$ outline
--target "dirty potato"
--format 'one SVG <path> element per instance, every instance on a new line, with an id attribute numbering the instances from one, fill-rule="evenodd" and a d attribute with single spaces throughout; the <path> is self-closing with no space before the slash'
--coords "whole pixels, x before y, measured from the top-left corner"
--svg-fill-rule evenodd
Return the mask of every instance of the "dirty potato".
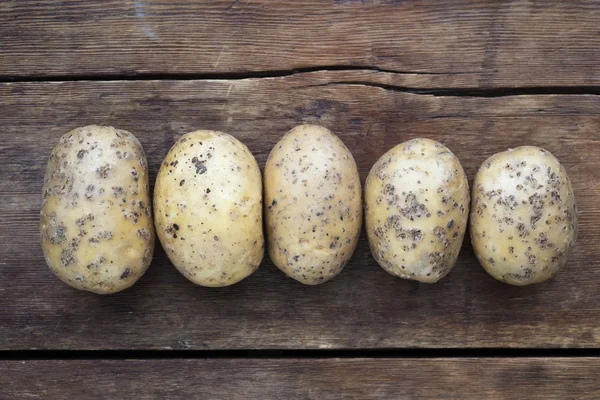
<path id="1" fill-rule="evenodd" d="M 362 223 L 361 186 L 356 164 L 351 154 L 339 138 L 323 127 L 311 125 L 301 125 L 289 131 L 272 150 L 268 158 L 264 171 L 266 225 L 269 255 L 276 266 L 289 276 L 307 285 L 315 285 L 328 281 L 339 273 L 352 256 L 356 246 Z"/>
<path id="2" fill-rule="evenodd" d="M 151 262 L 154 246 L 154 233 L 149 195 L 147 164 L 142 146 L 132 133 L 110 127 L 92 125 L 73 130 L 62 137 L 52 152 L 44 178 L 43 201 L 41 212 L 41 231 L 42 247 L 47 263 L 56 276 L 75 288 L 101 294 L 113 293 L 130 287 L 142 276 Z"/>
<path id="3" fill-rule="evenodd" d="M 399 277 L 433 284 L 443 277 L 454 267 L 466 231 L 469 208 L 469 191 L 467 179 L 459 161 L 450 150 L 438 142 L 427 139 L 415 139 L 396 146 L 383 155 L 371 169 L 365 184 L 365 218 L 368 239 L 372 254 L 378 263 L 389 273 Z"/>
<path id="4" fill-rule="evenodd" d="M 554 276 L 566 262 L 568 254 L 575 240 L 577 227 L 577 216 L 575 200 L 571 183 L 564 168 L 550 152 L 534 146 L 525 146 L 496 154 L 484 162 L 477 173 L 473 186 L 470 231 L 471 239 L 477 258 L 486 271 L 494 278 L 513 285 L 527 285 L 542 282 Z"/>
<path id="5" fill-rule="evenodd" d="M 216 131 L 200 130 L 185 134 L 173 145 L 163 162 L 157 177 L 154 195 L 154 206 L 157 235 L 170 260 L 185 277 L 198 285 L 216 287 L 231 285 L 247 277 L 259 267 L 264 253 L 264 243 L 262 227 L 262 186 L 260 170 L 254 157 L 245 145 L 230 135 Z"/>

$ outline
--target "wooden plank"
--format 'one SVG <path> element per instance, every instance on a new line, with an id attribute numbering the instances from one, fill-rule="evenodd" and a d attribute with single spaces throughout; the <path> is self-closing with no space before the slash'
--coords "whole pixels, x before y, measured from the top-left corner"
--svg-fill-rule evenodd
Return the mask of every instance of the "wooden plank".
<path id="1" fill-rule="evenodd" d="M 112 1 L 94 2 L 9 0 L 0 3 L 0 77 L 25 77 L 156 74 L 206 74 L 257 71 L 289 71 L 295 68 L 314 68 L 334 66 L 366 66 L 404 73 L 420 87 L 596 86 L 600 84 L 598 64 L 600 60 L 600 9 L 596 0 L 582 0 L 565 2 L 520 0 L 507 2 L 454 0 L 441 2 L 417 2 L 378 0 L 310 0 L 279 2 L 263 0 L 179 1 Z"/>
<path id="2" fill-rule="evenodd" d="M 0 89 L 0 305 L 0 349 L 281 349 L 451 347 L 597 347 L 600 343 L 600 305 L 597 293 L 600 280 L 600 206 L 597 199 L 600 192 L 600 96 L 560 95 L 511 96 L 488 98 L 419 95 L 358 84 L 330 84 L 326 82 L 386 80 L 381 74 L 356 71 L 300 74 L 283 78 L 212 81 L 140 81 L 1 84 Z M 256 273 L 235 286 L 219 289 L 195 287 L 176 271 L 159 247 L 149 271 L 133 288 L 107 298 L 76 291 L 58 281 L 46 267 L 40 246 L 38 230 L 42 182 L 46 161 L 59 136 L 73 128 L 92 123 L 104 123 L 132 131 L 140 139 L 148 155 L 152 182 L 167 151 L 180 135 L 197 128 L 211 128 L 231 133 L 248 145 L 262 167 L 271 148 L 288 129 L 302 122 L 321 123 L 336 132 L 355 155 L 362 181 L 377 158 L 395 144 L 421 135 L 439 140 L 457 154 L 471 181 L 480 163 L 495 152 L 526 144 L 544 146 L 563 162 L 572 179 L 580 213 L 580 230 L 577 244 L 567 266 L 554 280 L 532 287 L 512 287 L 493 280 L 479 266 L 468 243 L 464 244 L 456 268 L 437 285 L 425 285 L 394 278 L 375 264 L 363 236 L 353 258 L 341 275 L 319 287 L 307 287 L 287 278 L 266 259 Z"/>
<path id="3" fill-rule="evenodd" d="M 595 358 L 474 358 L 470 359 L 249 359 L 81 360 L 7 361 L 0 362 L 0 385 L 6 399 L 123 399 L 134 398 L 139 400 L 162 398 L 209 399 L 425 399 L 455 399 L 460 400 L 479 399 L 597 399 L 600 395 L 600 358 Z"/>

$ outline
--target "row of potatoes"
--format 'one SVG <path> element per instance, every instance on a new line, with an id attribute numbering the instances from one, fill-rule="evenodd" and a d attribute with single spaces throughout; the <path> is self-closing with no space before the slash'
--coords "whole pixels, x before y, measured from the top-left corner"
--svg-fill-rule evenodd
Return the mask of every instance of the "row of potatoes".
<path id="1" fill-rule="evenodd" d="M 456 262 L 470 218 L 470 236 L 478 260 L 490 275 L 508 284 L 523 285 L 541 282 L 555 275 L 565 263 L 577 233 L 577 215 L 573 191 L 567 173 L 554 156 L 541 148 L 527 146 L 496 154 L 483 163 L 475 178 L 472 193 L 460 162 L 448 148 L 430 139 L 416 139 L 395 146 L 378 160 L 369 173 L 363 193 L 355 160 L 340 139 L 328 130 L 316 125 L 301 125 L 289 131 L 271 151 L 262 177 L 256 160 L 246 146 L 228 134 L 212 131 L 195 131 L 182 136 L 170 150 L 159 169 L 151 208 L 147 161 L 140 142 L 131 133 L 110 127 L 90 126 L 76 129 L 63 136 L 53 151 L 45 174 L 41 215 L 42 248 L 49 268 L 62 280 L 75 288 L 103 294 L 117 292 L 133 285 L 147 269 L 153 256 L 155 231 L 170 260 L 185 277 L 199 285 L 213 287 L 235 284 L 257 270 L 264 255 L 263 212 L 265 221 L 269 256 L 276 266 L 297 281 L 310 285 L 324 283 L 338 274 L 353 255 L 360 233 L 364 214 L 368 239 L 373 257 L 388 272 L 398 277 L 432 283 L 446 276 Z"/>

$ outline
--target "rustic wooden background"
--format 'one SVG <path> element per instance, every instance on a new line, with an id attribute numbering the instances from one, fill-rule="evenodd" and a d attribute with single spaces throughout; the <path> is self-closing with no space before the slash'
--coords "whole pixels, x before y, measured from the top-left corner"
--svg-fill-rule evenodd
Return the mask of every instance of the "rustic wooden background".
<path id="1" fill-rule="evenodd" d="M 127 398 L 316 398 L 600 399 L 600 202 L 600 1 L 400 1 L 343 0 L 286 2 L 258 0 L 200 1 L 0 1 L 0 399 Z M 305 122 L 322 124 L 338 134 L 355 156 L 363 182 L 375 160 L 393 145 L 415 137 L 429 137 L 444 143 L 459 157 L 471 181 L 480 163 L 495 152 L 529 143 L 549 149 L 565 166 L 573 182 L 580 215 L 580 236 L 568 264 L 555 279 L 533 287 L 512 287 L 493 280 L 479 267 L 467 239 L 453 271 L 438 284 L 428 285 L 393 278 L 374 263 L 363 235 L 352 261 L 338 277 L 320 287 L 306 287 L 284 276 L 267 258 L 257 272 L 237 285 L 220 289 L 196 287 L 177 272 L 158 245 L 151 268 L 135 286 L 119 294 L 104 297 L 77 291 L 59 282 L 45 265 L 38 233 L 42 181 L 47 159 L 59 136 L 76 127 L 93 123 L 113 125 L 133 132 L 145 146 L 153 181 L 162 159 L 179 135 L 203 127 L 228 132 L 247 144 L 263 167 L 270 149 L 289 128 Z"/>

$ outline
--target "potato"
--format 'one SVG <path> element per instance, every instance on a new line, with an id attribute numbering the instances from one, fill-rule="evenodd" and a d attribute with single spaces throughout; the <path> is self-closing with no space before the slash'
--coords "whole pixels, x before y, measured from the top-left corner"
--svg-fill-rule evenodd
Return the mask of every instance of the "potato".
<path id="1" fill-rule="evenodd" d="M 372 254 L 381 267 L 391 274 L 403 278 L 428 283 L 433 283 L 444 277 L 454 266 L 466 231 L 469 208 L 469 191 L 468 182 L 460 162 L 450 150 L 438 142 L 427 139 L 414 139 L 396 146 L 383 155 L 371 169 L 365 184 L 365 212 L 367 235 Z"/>
<path id="2" fill-rule="evenodd" d="M 172 147 L 163 162 L 157 177 L 154 194 L 155 221 L 158 237 L 170 260 L 185 277 L 198 285 L 216 287 L 231 285 L 247 277 L 259 267 L 264 254 L 264 241 L 262 227 L 262 186 L 260 170 L 256 161 L 246 146 L 230 135 L 216 131 L 198 130 L 182 136 Z"/>
<path id="3" fill-rule="evenodd" d="M 265 213 L 269 255 L 274 264 L 289 276 L 304 284 L 313 285 L 324 283 L 338 274 L 350 259 L 355 249 L 360 232 L 362 221 L 361 186 L 356 164 L 351 154 L 339 138 L 323 127 L 312 125 L 301 125 L 289 131 L 272 150 L 267 161 L 264 174 L 265 186 Z"/>
<path id="4" fill-rule="evenodd" d="M 542 282 L 554 276 L 566 262 L 568 254 L 575 240 L 577 227 L 577 216 L 575 199 L 570 181 L 564 168 L 550 152 L 534 146 L 525 146 L 496 154 L 484 162 L 478 172 L 474 182 L 472 197 L 473 206 L 471 211 L 470 234 L 475 253 L 480 263 L 491 276 L 506 283 L 522 286 Z"/>
<path id="5" fill-rule="evenodd" d="M 56 276 L 75 288 L 101 294 L 115 293 L 131 286 L 145 273 L 152 259 L 154 247 L 154 233 L 149 195 L 147 162 L 142 146 L 132 133 L 110 127 L 92 125 L 73 130 L 62 137 L 52 152 L 44 178 L 43 201 L 41 212 L 41 231 L 42 247 L 47 263 Z"/>

